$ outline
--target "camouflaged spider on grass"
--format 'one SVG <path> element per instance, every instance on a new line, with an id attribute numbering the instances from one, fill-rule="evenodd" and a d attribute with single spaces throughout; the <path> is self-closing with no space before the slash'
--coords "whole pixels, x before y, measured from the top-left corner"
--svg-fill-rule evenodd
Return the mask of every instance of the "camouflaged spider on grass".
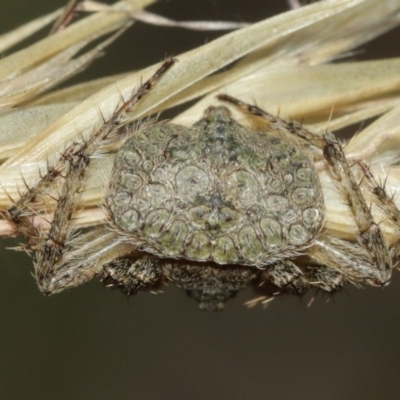
<path id="1" fill-rule="evenodd" d="M 104 205 L 111 229 L 101 228 L 81 235 L 72 235 L 71 223 L 93 154 L 119 132 L 126 115 L 174 64 L 174 59 L 168 59 L 155 74 L 118 108 L 110 119 L 86 141 L 72 143 L 35 186 L 29 189 L 6 213 L 18 232 L 28 238 L 27 248 L 33 252 L 37 283 L 44 294 L 52 294 L 83 283 L 96 276 L 131 295 L 142 289 L 154 289 L 164 280 L 174 281 L 199 301 L 203 309 L 221 309 L 226 299 L 251 282 L 260 292 L 271 283 L 275 290 L 288 290 L 300 294 L 313 287 L 332 293 L 341 288 L 345 282 L 382 286 L 389 282 L 394 251 L 389 246 L 373 218 L 352 171 L 355 167 L 364 173 L 366 182 L 393 220 L 397 215 L 397 209 L 382 187 L 376 183 L 366 164 L 362 162 L 350 168 L 339 142 L 332 133 L 317 134 L 298 123 L 274 116 L 260 109 L 225 95 L 219 97 L 268 122 L 269 129 L 262 131 L 247 129 L 235 121 L 227 107 L 220 105 L 206 109 L 203 118 L 189 128 L 169 123 L 156 123 L 147 127 L 129 132 L 129 137 L 117 154 Z M 343 200 L 350 205 L 359 233 L 358 244 L 324 233 L 324 196 L 314 162 L 323 158 L 341 189 Z M 63 181 L 49 233 L 43 232 L 31 222 L 31 206 L 56 180 Z"/>

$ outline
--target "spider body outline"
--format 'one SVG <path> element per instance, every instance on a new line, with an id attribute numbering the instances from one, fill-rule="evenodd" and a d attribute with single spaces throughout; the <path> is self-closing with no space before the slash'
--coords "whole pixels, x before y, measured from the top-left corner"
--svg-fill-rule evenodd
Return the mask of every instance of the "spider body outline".
<path id="1" fill-rule="evenodd" d="M 264 132 L 249 131 L 235 121 L 225 106 L 207 108 L 204 117 L 189 128 L 171 124 L 156 124 L 145 129 L 130 138 L 117 154 L 107 197 L 107 207 L 112 223 L 129 241 L 137 243 L 142 249 L 160 257 L 180 258 L 195 261 L 209 261 L 219 264 L 231 264 L 250 265 L 262 268 L 276 261 L 295 256 L 308 247 L 309 243 L 322 229 L 323 217 L 323 198 L 317 175 L 308 158 L 297 148 Z M 173 242 L 170 236 L 175 231 Z"/>
<path id="2" fill-rule="evenodd" d="M 109 121 L 86 142 L 72 143 L 58 163 L 67 163 L 68 170 L 55 214 L 55 220 L 48 235 L 43 234 L 29 222 L 29 216 L 24 215 L 28 204 L 36 199 L 41 184 L 45 186 L 59 175 L 56 168 L 50 167 L 47 175 L 16 202 L 7 214 L 19 232 L 28 237 L 30 246 L 35 252 L 35 269 L 37 281 L 42 292 L 48 295 L 76 285 L 98 276 L 131 294 L 143 287 L 154 285 L 160 279 L 160 264 L 154 257 L 142 254 L 143 261 L 124 262 L 136 250 L 147 250 L 159 256 L 214 262 L 220 264 L 252 265 L 263 270 L 263 277 L 282 289 L 289 288 L 300 294 L 312 286 L 330 292 L 336 291 L 347 281 L 359 284 L 384 285 L 389 281 L 392 268 L 392 253 L 373 218 L 347 162 L 340 144 L 332 133 L 318 135 L 304 128 L 299 124 L 273 116 L 260 109 L 224 95 L 219 97 L 243 108 L 250 113 L 264 118 L 289 135 L 296 135 L 322 150 L 335 178 L 342 183 L 344 196 L 351 205 L 360 233 L 360 244 L 352 244 L 337 238 L 325 238 L 322 231 L 323 203 L 319 183 L 315 181 L 316 171 L 310 167 L 311 162 L 301 149 L 297 153 L 304 164 L 302 169 L 312 184 L 306 217 L 302 215 L 302 224 L 297 224 L 297 229 L 290 233 L 290 225 L 283 227 L 287 230 L 286 238 L 278 228 L 283 226 L 281 220 L 271 229 L 274 223 L 270 218 L 262 230 L 260 223 L 255 234 L 254 226 L 247 223 L 247 232 L 242 235 L 245 251 L 239 254 L 240 228 L 236 233 L 236 244 L 228 240 L 219 244 L 204 237 L 206 231 L 222 229 L 212 212 L 205 212 L 204 207 L 214 203 L 220 212 L 229 202 L 220 191 L 202 205 L 195 199 L 191 199 L 191 204 L 204 209 L 191 215 L 200 219 L 193 224 L 202 225 L 203 231 L 196 230 L 188 242 L 192 252 L 204 252 L 202 246 L 211 248 L 207 257 L 186 256 L 180 256 L 186 239 L 181 237 L 187 220 L 176 229 L 173 221 L 160 237 L 167 237 L 171 247 L 165 246 L 166 240 L 153 244 L 153 248 L 146 247 L 146 241 L 151 237 L 156 220 L 147 221 L 148 232 L 144 242 L 145 223 L 141 235 L 135 227 L 136 249 L 127 243 L 126 226 L 116 221 L 119 217 L 110 217 L 122 239 L 110 234 L 114 242 L 83 260 L 83 253 L 75 250 L 68 254 L 67 240 L 70 230 L 70 222 L 77 205 L 80 187 L 79 182 L 83 180 L 91 156 L 99 145 L 121 125 L 125 115 L 155 84 L 175 62 L 169 58 L 150 80 L 146 81 L 133 96 L 121 105 Z M 284 243 L 270 263 L 260 257 L 265 251 L 263 244 L 259 245 L 261 238 L 268 239 L 268 231 L 272 241 L 277 240 Z M 225 121 L 215 131 L 236 123 L 225 107 L 207 109 L 204 118 L 193 126 L 198 126 L 209 116 L 223 115 Z M 188 185 L 190 178 L 201 179 L 199 167 L 185 165 L 199 170 L 182 175 L 181 186 L 187 197 L 192 197 Z M 313 261 L 300 268 L 295 261 L 296 256 L 307 253 Z M 229 207 L 225 207 L 229 222 L 244 216 Z M 292 211 L 279 194 L 275 193 L 277 206 Z M 167 149 L 179 158 L 185 152 L 176 146 Z M 296 152 L 296 146 L 285 144 L 283 154 Z M 107 206 L 112 214 L 116 212 L 108 194 Z M 253 255 L 257 260 L 243 254 L 258 246 Z M 288 237 L 292 237 L 292 241 L 298 239 L 297 246 L 288 246 Z M 310 230 L 304 229 L 305 217 L 313 226 Z M 77 199 L 69 201 L 68 194 L 72 189 Z M 293 167 L 294 159 L 287 157 L 284 163 L 289 161 L 289 168 Z M 299 193 L 298 201 L 303 201 L 307 193 Z M 180 127 L 181 133 L 195 128 Z M 213 253 L 213 247 L 218 248 L 219 257 Z M 216 149 L 208 145 L 208 151 L 212 153 Z M 158 221 L 165 214 L 165 210 L 158 215 Z M 170 132 L 168 139 L 179 134 Z M 135 190 L 135 182 L 130 182 L 131 189 Z M 221 179 L 214 188 L 224 184 Z M 199 195 L 207 185 L 200 186 Z M 254 194 L 251 188 L 243 192 Z M 237 254 L 236 258 L 228 256 L 233 252 Z M 215 143 L 225 140 L 222 135 Z M 284 142 L 274 140 L 278 146 Z M 130 211 L 131 223 L 134 212 Z M 161 124 L 154 124 L 158 130 Z M 177 242 L 180 247 L 173 249 Z M 111 179 L 112 184 L 119 179 Z"/>

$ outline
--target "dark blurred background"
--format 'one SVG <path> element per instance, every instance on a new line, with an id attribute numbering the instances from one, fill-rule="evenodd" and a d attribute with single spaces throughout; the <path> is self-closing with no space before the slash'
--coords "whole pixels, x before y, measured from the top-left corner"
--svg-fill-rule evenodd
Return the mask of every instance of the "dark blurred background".
<path id="1" fill-rule="evenodd" d="M 106 289 L 96 281 L 47 299 L 39 292 L 32 276 L 32 262 L 26 255 L 6 250 L 17 242 L 3 239 L 0 244 L 0 399 L 176 399 L 325 399 L 398 399 L 400 366 L 400 274 L 395 272 L 391 285 L 384 289 L 357 289 L 350 287 L 331 299 L 319 296 L 311 307 L 307 308 L 307 301 L 286 297 L 276 299 L 268 308 L 248 309 L 242 304 L 254 296 L 251 290 L 244 291 L 228 303 L 222 313 L 205 313 L 198 310 L 197 304 L 177 288 L 169 286 L 164 294 L 154 295 L 145 293 L 129 299 L 117 292 Z M 107 51 L 107 56 L 97 61 L 78 80 L 86 79 L 140 68 L 162 60 L 167 55 L 175 55 L 211 40 L 220 34 L 154 27 L 138 23 Z M 151 7 L 152 11 L 177 19 L 256 21 L 288 9 L 285 0 L 252 0 L 237 2 L 226 0 L 164 0 Z M 0 1 L 1 33 L 65 4 L 65 0 L 38 1 L 26 0 Z M 370 59 L 398 56 L 399 29 L 365 46 L 355 55 L 354 59 Z"/>

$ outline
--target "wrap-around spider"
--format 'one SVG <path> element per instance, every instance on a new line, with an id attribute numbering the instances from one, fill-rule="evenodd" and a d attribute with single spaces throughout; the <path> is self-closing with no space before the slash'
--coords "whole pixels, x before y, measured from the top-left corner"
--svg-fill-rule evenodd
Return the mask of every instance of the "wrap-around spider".
<path id="1" fill-rule="evenodd" d="M 190 128 L 166 123 L 155 123 L 140 129 L 128 128 L 128 138 L 117 154 L 104 205 L 111 228 L 73 235 L 71 225 L 91 158 L 99 148 L 121 133 L 127 114 L 175 62 L 169 58 L 154 75 L 117 108 L 112 117 L 86 140 L 72 143 L 53 164 L 49 164 L 47 173 L 5 213 L 18 232 L 28 238 L 27 249 L 33 252 L 36 278 L 41 292 L 50 294 L 78 285 L 96 276 L 128 293 L 134 293 L 143 288 L 153 288 L 163 277 L 177 282 L 196 297 L 205 308 L 221 308 L 224 300 L 248 282 L 256 281 L 258 286 L 268 281 L 277 287 L 301 293 L 313 286 L 332 293 L 346 282 L 382 286 L 389 282 L 395 252 L 386 241 L 373 217 L 351 169 L 356 168 L 364 174 L 363 183 L 367 185 L 391 220 L 398 220 L 398 211 L 382 186 L 375 181 L 366 164 L 360 161 L 350 168 L 339 142 L 332 133 L 317 134 L 296 122 L 288 121 L 225 95 L 219 97 L 265 120 L 269 128 L 263 131 L 249 130 L 237 123 L 225 106 L 211 107 L 205 110 L 204 117 Z M 313 161 L 323 159 L 329 166 L 330 172 L 341 189 L 343 200 L 350 205 L 359 233 L 357 244 L 324 233 L 324 197 Z M 56 180 L 62 183 L 49 233 L 42 231 L 31 222 L 32 206 Z"/>

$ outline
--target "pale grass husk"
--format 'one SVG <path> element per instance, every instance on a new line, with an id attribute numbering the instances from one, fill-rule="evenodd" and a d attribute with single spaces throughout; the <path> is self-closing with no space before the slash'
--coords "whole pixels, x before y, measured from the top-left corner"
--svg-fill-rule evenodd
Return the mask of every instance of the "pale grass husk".
<path id="1" fill-rule="evenodd" d="M 387 177 L 387 189 L 390 194 L 394 194 L 400 180 L 400 168 L 396 166 L 400 137 L 400 99 L 398 90 L 400 83 L 400 58 L 362 62 L 325 64 L 399 23 L 400 0 L 326 0 L 260 22 L 227 34 L 212 42 L 176 57 L 179 61 L 133 111 L 130 119 L 135 120 L 196 98 L 204 97 L 192 107 L 175 118 L 175 122 L 188 125 L 199 119 L 207 105 L 216 103 L 215 94 L 225 93 L 238 97 L 284 117 L 304 119 L 318 129 L 337 129 L 380 114 L 385 114 L 353 138 L 345 148 L 350 159 L 364 158 L 372 165 L 374 174 L 382 181 Z M 114 77 L 65 89 L 68 93 L 68 104 L 60 103 L 61 93 L 36 95 L 50 88 L 62 72 L 66 76 L 71 74 L 72 58 L 79 47 L 102 35 L 123 28 L 130 20 L 124 13 L 96 13 L 62 31 L 0 61 L 0 105 L 6 114 L 1 117 L 0 124 L 11 139 L 1 138 L 0 156 L 6 160 L 0 168 L 0 181 L 4 189 L 0 193 L 0 206 L 4 209 L 12 204 L 10 198 L 19 198 L 18 190 L 24 190 L 23 179 L 30 187 L 38 178 L 39 170 L 44 170 L 49 159 L 56 156 L 72 141 L 89 135 L 114 112 L 121 98 L 127 98 L 141 80 L 148 79 L 158 66 L 154 66 L 120 77 L 113 83 Z M 104 215 L 98 207 L 104 192 L 104 182 L 110 171 L 112 157 L 105 155 L 99 160 L 94 160 L 91 173 L 76 222 L 78 226 L 89 226 L 104 221 Z M 321 164 L 320 173 L 327 201 L 327 229 L 345 237 L 355 237 L 356 229 L 348 207 L 344 204 L 337 187 Z M 132 10 L 139 10 L 152 1 L 118 2 L 117 7 L 129 5 Z M 13 231 L 6 221 L 0 221 L 0 235 L 10 235 Z M 1 97 L 1 84 L 6 81 L 9 91 Z M 246 122 L 246 116 L 234 109 L 235 117 Z M 40 79 L 35 81 L 34 68 L 41 68 Z M 379 221 L 384 218 L 380 210 L 373 207 Z M 21 131 L 21 120 L 26 119 L 27 130 Z M 20 76 L 30 72 L 29 80 L 25 83 Z M 92 53 L 81 65 L 88 63 L 96 54 Z M 48 125 L 43 127 L 43 114 L 47 117 Z M 230 68 L 217 72 L 233 62 L 237 62 Z M 388 226 L 382 225 L 388 234 L 393 233 Z M 394 197 L 400 207 L 400 194 Z"/>

